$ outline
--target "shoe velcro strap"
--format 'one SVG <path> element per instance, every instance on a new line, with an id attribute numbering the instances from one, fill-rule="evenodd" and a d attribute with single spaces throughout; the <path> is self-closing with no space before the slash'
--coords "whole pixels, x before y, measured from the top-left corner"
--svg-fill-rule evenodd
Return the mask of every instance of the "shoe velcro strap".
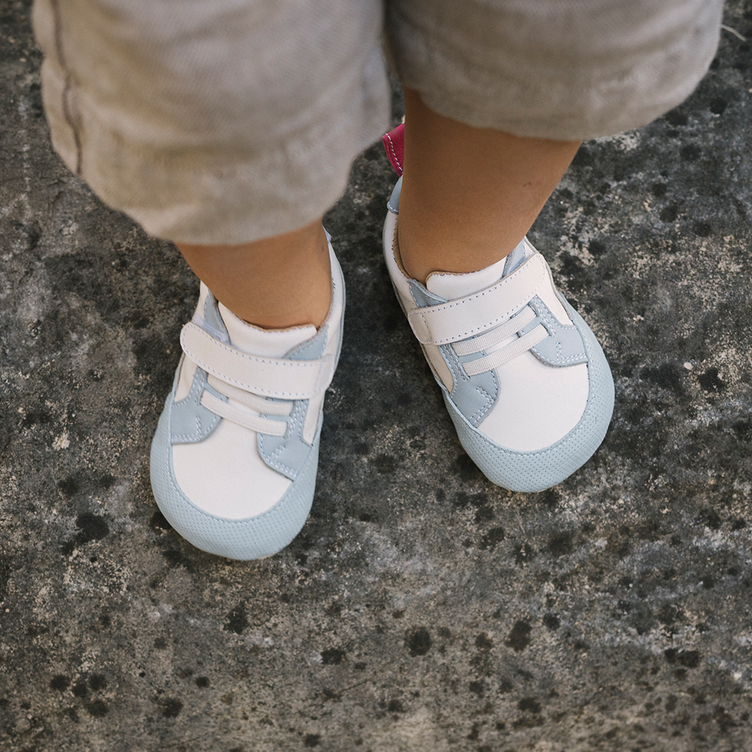
<path id="1" fill-rule="evenodd" d="M 540 254 L 535 254 L 499 282 L 481 291 L 446 303 L 415 309 L 409 313 L 408 320 L 415 335 L 422 344 L 443 345 L 459 341 L 479 334 L 500 324 L 523 308 L 535 295 L 539 288 L 545 281 L 548 273 L 545 260 Z"/>
<path id="2" fill-rule="evenodd" d="M 181 346 L 187 357 L 208 373 L 227 383 L 258 395 L 280 399 L 309 399 L 325 391 L 333 378 L 334 370 L 334 359 L 331 355 L 315 360 L 294 360 L 254 356 L 243 352 L 226 343 L 221 342 L 191 321 L 183 327 L 180 340 Z"/>

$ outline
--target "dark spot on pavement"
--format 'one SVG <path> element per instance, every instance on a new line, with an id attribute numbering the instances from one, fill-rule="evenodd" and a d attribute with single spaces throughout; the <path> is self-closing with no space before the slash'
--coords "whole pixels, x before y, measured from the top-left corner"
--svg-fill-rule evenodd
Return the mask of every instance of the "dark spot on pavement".
<path id="1" fill-rule="evenodd" d="M 85 706 L 87 711 L 91 716 L 96 717 L 102 717 L 108 713 L 108 707 L 105 701 L 99 700 L 94 700 L 93 702 L 89 703 Z"/>
<path id="2" fill-rule="evenodd" d="M 517 652 L 521 652 L 530 644 L 531 640 L 530 636 L 532 629 L 531 625 L 527 622 L 523 620 L 518 620 L 514 625 L 505 643 L 509 647 Z"/>
<path id="3" fill-rule="evenodd" d="M 83 698 L 87 696 L 89 690 L 84 680 L 80 680 L 73 686 L 72 691 L 75 697 Z"/>
<path id="4" fill-rule="evenodd" d="M 231 610 L 227 616 L 224 628 L 227 631 L 240 634 L 248 627 L 248 622 L 246 614 L 246 604 L 241 601 L 235 608 Z"/>
<path id="5" fill-rule="evenodd" d="M 671 223 L 675 221 L 678 217 L 678 208 L 673 204 L 663 208 L 660 212 L 659 215 L 660 220 L 665 223 Z"/>
<path id="6" fill-rule="evenodd" d="M 183 708 L 183 703 L 176 698 L 157 698 L 155 701 L 161 711 L 162 716 L 166 718 L 173 718 L 178 716 L 181 712 Z"/>
<path id="7" fill-rule="evenodd" d="M 109 527 L 105 520 L 100 516 L 90 513 L 84 513 L 77 516 L 76 524 L 79 529 L 79 533 L 76 537 L 76 543 L 83 544 L 92 541 L 101 540 L 109 534 Z"/>
<path id="8" fill-rule="evenodd" d="M 677 127 L 686 126 L 688 123 L 688 116 L 682 112 L 675 109 L 668 112 L 662 117 L 672 126 Z"/>
<path id="9" fill-rule="evenodd" d="M 534 698 L 528 697 L 526 698 L 522 698 L 518 703 L 518 708 L 520 711 L 533 713 L 536 714 L 540 713 L 541 709 L 541 704 Z"/>
<path id="10" fill-rule="evenodd" d="M 79 489 L 79 483 L 74 477 L 68 477 L 58 481 L 58 487 L 65 496 L 70 498 L 70 497 L 74 496 Z"/>
<path id="11" fill-rule="evenodd" d="M 385 474 L 393 473 L 397 466 L 396 458 L 382 453 L 373 460 L 373 464 L 378 473 Z"/>
<path id="12" fill-rule="evenodd" d="M 718 513 L 714 509 L 704 508 L 698 517 L 698 522 L 713 530 L 717 530 L 721 527 L 722 521 Z"/>
<path id="13" fill-rule="evenodd" d="M 545 627 L 551 631 L 554 631 L 558 629 L 560 625 L 560 620 L 557 614 L 549 613 L 544 615 L 543 619 L 543 623 Z"/>
<path id="14" fill-rule="evenodd" d="M 691 650 L 685 651 L 675 648 L 669 648 L 664 651 L 664 657 L 669 664 L 678 664 L 684 668 L 695 668 L 699 665 L 701 656 L 698 650 Z"/>
<path id="15" fill-rule="evenodd" d="M 666 183 L 654 183 L 650 189 L 653 196 L 657 198 L 661 198 L 665 196 L 667 192 L 668 187 Z"/>
<path id="16" fill-rule="evenodd" d="M 699 375 L 698 378 L 700 385 L 704 391 L 718 393 L 722 392 L 725 388 L 725 383 L 720 379 L 718 369 L 714 367 L 709 367 L 704 373 Z"/>
<path id="17" fill-rule="evenodd" d="M 676 364 L 670 363 L 666 363 L 656 366 L 643 368 L 639 376 L 644 380 L 654 383 L 662 388 L 670 390 L 680 395 L 683 393 L 682 378 L 682 371 Z"/>
<path id="18" fill-rule="evenodd" d="M 486 688 L 484 680 L 477 680 L 469 682 L 469 691 L 481 698 L 485 693 Z"/>
<path id="19" fill-rule="evenodd" d="M 188 569 L 191 567 L 191 560 L 184 552 L 177 549 L 163 549 L 161 552 L 168 566 L 172 569 L 182 567 Z"/>
<path id="20" fill-rule="evenodd" d="M 157 510 L 153 514 L 150 520 L 149 525 L 153 530 L 160 531 L 167 531 L 171 529 L 171 527 L 169 523 L 161 512 Z"/>
<path id="21" fill-rule="evenodd" d="M 67 676 L 63 675 L 55 675 L 51 680 L 49 685 L 51 689 L 58 691 L 63 691 L 70 686 L 70 680 Z"/>
<path id="22" fill-rule="evenodd" d="M 491 650 L 493 646 L 493 640 L 489 637 L 487 633 L 483 632 L 478 634 L 475 641 L 475 645 L 477 649 L 483 652 L 487 652 Z"/>
<path id="23" fill-rule="evenodd" d="M 501 527 L 495 527 L 490 529 L 487 533 L 482 536 L 480 543 L 480 547 L 485 550 L 493 550 L 499 542 L 503 540 L 505 536 L 505 530 Z"/>
<path id="24" fill-rule="evenodd" d="M 548 551 L 555 556 L 567 555 L 571 553 L 573 546 L 573 537 L 571 532 L 566 531 L 564 532 L 556 533 L 550 537 L 547 547 Z"/>
<path id="25" fill-rule="evenodd" d="M 702 153 L 701 149 L 698 145 L 694 144 L 688 144 L 680 150 L 681 157 L 686 161 L 692 162 L 697 161 L 700 157 Z"/>
<path id="26" fill-rule="evenodd" d="M 321 652 L 322 661 L 324 665 L 336 665 L 345 661 L 346 657 L 345 651 L 334 648 L 328 649 Z"/>
<path id="27" fill-rule="evenodd" d="M 432 645 L 432 641 L 428 630 L 424 627 L 419 627 L 410 630 L 406 633 L 405 644 L 410 653 L 413 657 L 424 655 L 428 653 Z"/>
<path id="28" fill-rule="evenodd" d="M 721 97 L 714 97 L 710 102 L 709 108 L 713 114 L 719 115 L 723 114 L 726 109 L 727 105 L 727 101 Z"/>
<path id="29" fill-rule="evenodd" d="M 475 517 L 475 523 L 478 524 L 492 520 L 495 516 L 493 508 L 489 505 L 483 505 L 476 510 Z"/>
<path id="30" fill-rule="evenodd" d="M 94 674 L 89 677 L 89 685 L 93 691 L 98 691 L 104 689 L 109 685 L 105 676 L 101 674 Z"/>
<path id="31" fill-rule="evenodd" d="M 589 242 L 588 249 L 590 254 L 596 257 L 602 256 L 606 251 L 606 246 L 604 242 L 598 239 L 594 239 Z"/>

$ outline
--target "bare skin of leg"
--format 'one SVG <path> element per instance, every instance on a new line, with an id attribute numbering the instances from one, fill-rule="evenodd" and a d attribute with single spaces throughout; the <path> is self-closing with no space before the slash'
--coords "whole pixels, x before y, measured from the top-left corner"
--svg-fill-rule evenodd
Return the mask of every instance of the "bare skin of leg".
<path id="1" fill-rule="evenodd" d="M 500 131 L 472 127 L 443 116 L 426 106 L 416 91 L 405 88 L 405 166 L 400 203 L 398 242 L 403 267 L 410 277 L 424 283 L 430 272 L 439 271 L 460 273 L 480 270 L 508 255 L 522 240 L 574 157 L 580 143 L 517 137 Z"/>
<path id="2" fill-rule="evenodd" d="M 176 244 L 194 272 L 229 310 L 247 322 L 265 329 L 278 329 L 311 324 L 319 328 L 326 318 L 331 304 L 331 276 L 328 244 L 320 219 L 309 225 L 289 233 L 241 245 L 198 245 Z"/>
<path id="3" fill-rule="evenodd" d="M 576 153 L 580 142 L 561 142 L 516 137 L 499 131 L 474 128 L 445 117 L 428 108 L 417 93 L 406 88 L 405 174 L 400 202 L 398 238 L 402 262 L 408 274 L 423 283 L 432 271 L 465 272 L 480 270 L 509 254 L 525 235 Z M 320 219 L 296 231 L 240 246 L 177 244 L 192 269 L 222 303 L 243 320 L 263 328 L 274 329 L 311 324 L 319 327 L 327 316 L 331 299 L 331 278 L 327 243 Z"/>

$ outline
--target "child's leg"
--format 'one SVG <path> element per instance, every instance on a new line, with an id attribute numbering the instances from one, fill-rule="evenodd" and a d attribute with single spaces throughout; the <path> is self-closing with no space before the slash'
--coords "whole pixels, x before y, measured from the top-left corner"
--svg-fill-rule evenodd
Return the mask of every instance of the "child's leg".
<path id="1" fill-rule="evenodd" d="M 382 22 L 381 2 L 226 0 L 159 0 L 71 0 L 65 3 L 35 0 L 35 27 L 46 56 L 43 71 L 45 103 L 55 146 L 70 167 L 110 205 L 126 212 L 152 234 L 175 242 L 202 282 L 194 316 L 181 332 L 182 357 L 151 447 L 151 480 L 157 504 L 177 531 L 203 550 L 246 560 L 270 555 L 288 543 L 304 524 L 314 493 L 324 397 L 340 355 L 344 306 L 344 278 L 321 225 L 321 218 L 344 191 L 353 158 L 382 132 L 388 122 L 389 90 L 379 40 Z"/>
<path id="2" fill-rule="evenodd" d="M 613 408 L 614 387 L 607 361 L 591 330 L 555 288 L 546 261 L 523 237 L 570 162 L 581 139 L 612 134 L 647 122 L 684 98 L 706 70 L 717 44 L 721 1 L 649 0 L 638 8 L 631 3 L 562 3 L 557 0 L 538 0 L 534 3 L 497 3 L 484 0 L 395 0 L 387 6 L 387 37 L 405 90 L 406 112 L 403 184 L 391 197 L 384 235 L 385 257 L 396 292 L 435 375 L 462 445 L 491 481 L 514 491 L 538 491 L 559 483 L 587 461 L 605 436 Z"/>
<path id="3" fill-rule="evenodd" d="M 519 244 L 572 160 L 580 142 L 521 138 L 496 130 L 472 127 L 439 114 L 425 105 L 417 92 L 408 88 L 405 92 L 406 122 L 410 124 L 405 131 L 405 169 L 400 203 L 399 244 L 402 263 L 411 276 L 423 282 L 432 271 L 469 272 L 484 268 L 506 256 Z"/>
<path id="4" fill-rule="evenodd" d="M 193 245 L 177 243 L 177 246 L 195 273 L 227 308 L 244 321 L 266 329 L 281 329 L 296 326 L 312 325 L 319 327 L 327 316 L 331 301 L 331 271 L 327 239 L 320 219 L 298 230 L 243 245 Z"/>

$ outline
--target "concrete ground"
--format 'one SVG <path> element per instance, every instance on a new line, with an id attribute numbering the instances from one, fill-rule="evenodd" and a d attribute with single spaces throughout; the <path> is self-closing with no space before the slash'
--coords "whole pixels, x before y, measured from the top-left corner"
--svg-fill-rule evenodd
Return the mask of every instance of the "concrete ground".
<path id="1" fill-rule="evenodd" d="M 38 52 L 31 39 L 26 0 L 0 0 L 0 464 L 0 748 L 3 752 L 98 751 L 272 752 L 315 748 L 323 752 L 589 752 L 593 750 L 752 751 L 752 255 L 752 42 L 752 5 L 729 1 L 720 49 L 710 72 L 689 101 L 640 131 L 587 143 L 531 232 L 564 291 L 597 333 L 613 367 L 617 396 L 614 420 L 602 448 L 582 470 L 554 490 L 525 496 L 489 484 L 461 450 L 437 389 L 392 294 L 380 253 L 380 227 L 393 177 L 378 145 L 356 162 L 348 191 L 327 219 L 347 277 L 349 304 L 343 357 L 328 397 L 314 510 L 301 535 L 282 554 L 257 563 L 237 563 L 203 554 L 174 534 L 155 507 L 148 480 L 149 443 L 179 355 L 178 332 L 193 308 L 197 284 L 173 247 L 145 236 L 130 220 L 104 207 L 52 152 L 41 107 Z"/>

